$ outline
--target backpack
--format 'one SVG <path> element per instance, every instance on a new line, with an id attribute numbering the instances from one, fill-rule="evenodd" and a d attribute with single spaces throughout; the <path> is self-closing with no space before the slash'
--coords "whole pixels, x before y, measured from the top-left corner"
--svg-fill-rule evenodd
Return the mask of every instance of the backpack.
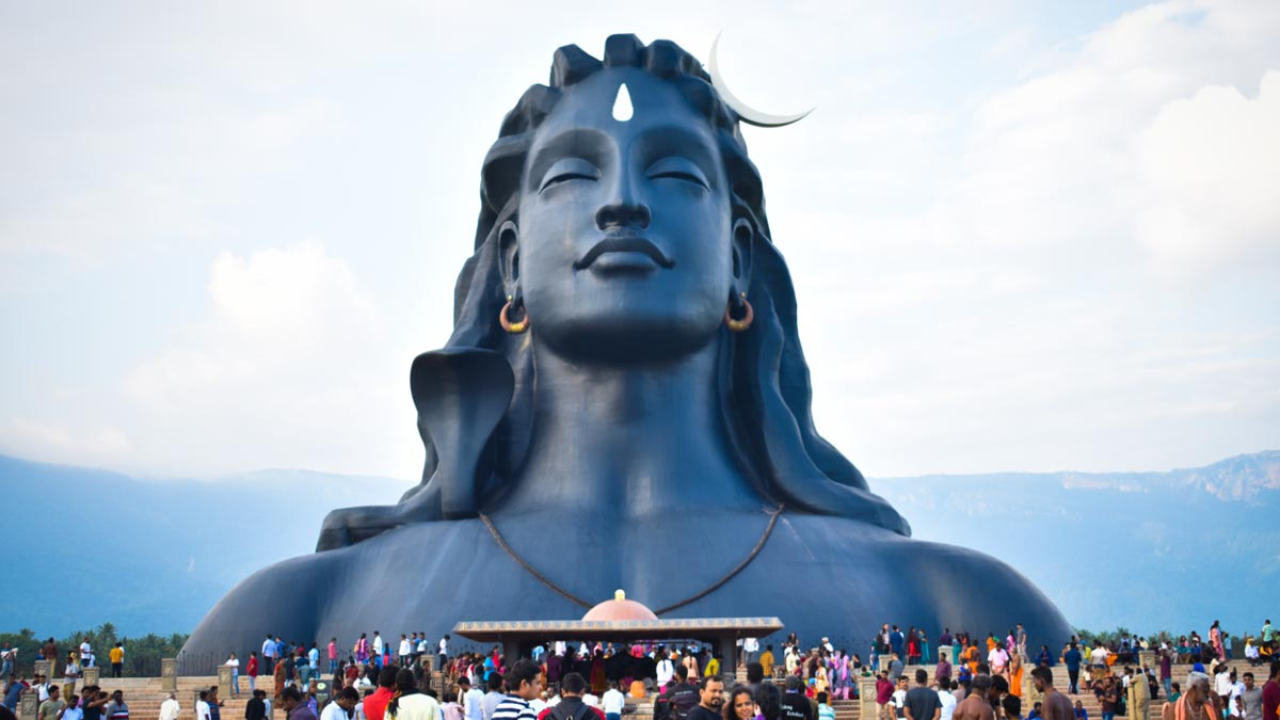
<path id="1" fill-rule="evenodd" d="M 655 701 L 653 715 L 653 720 L 670 720 L 671 706 L 669 699 L 664 695 L 659 695 Z"/>
<path id="2" fill-rule="evenodd" d="M 554 720 L 590 720 L 594 714 L 592 708 L 583 701 L 572 715 L 567 715 L 562 711 L 563 705 L 559 704 L 552 708 L 551 714 Z"/>

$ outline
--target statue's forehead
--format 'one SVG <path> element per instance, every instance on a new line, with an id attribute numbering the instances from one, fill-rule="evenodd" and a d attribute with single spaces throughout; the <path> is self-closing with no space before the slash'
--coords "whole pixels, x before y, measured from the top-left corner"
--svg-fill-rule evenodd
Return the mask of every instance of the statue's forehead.
<path id="1" fill-rule="evenodd" d="M 619 137 L 632 136 L 655 127 L 667 126 L 684 128 L 714 144 L 714 135 L 706 118 L 694 108 L 674 84 L 637 68 L 627 67 L 602 70 L 579 82 L 563 89 L 561 97 L 539 128 L 536 142 L 573 128 L 591 128 Z M 625 83 L 632 110 L 630 119 L 620 120 L 615 116 L 614 109 L 620 87 Z"/>

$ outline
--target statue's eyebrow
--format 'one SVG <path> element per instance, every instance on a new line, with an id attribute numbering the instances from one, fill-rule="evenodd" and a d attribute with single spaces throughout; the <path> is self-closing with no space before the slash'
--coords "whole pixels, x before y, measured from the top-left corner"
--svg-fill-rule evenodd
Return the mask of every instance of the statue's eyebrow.
<path id="1" fill-rule="evenodd" d="M 539 184 L 544 174 L 557 160 L 567 157 L 579 157 L 599 167 L 602 163 L 602 156 L 606 154 L 613 141 L 608 134 L 595 128 L 577 126 L 569 128 L 543 141 L 530 159 L 526 173 L 526 186 L 536 188 Z"/>

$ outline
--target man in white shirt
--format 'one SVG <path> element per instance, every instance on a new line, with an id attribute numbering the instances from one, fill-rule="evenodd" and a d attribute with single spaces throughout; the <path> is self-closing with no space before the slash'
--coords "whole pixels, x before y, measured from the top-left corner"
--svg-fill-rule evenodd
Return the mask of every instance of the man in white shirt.
<path id="1" fill-rule="evenodd" d="M 621 720 L 622 713 L 626 703 L 625 697 L 619 690 L 615 681 L 608 682 L 608 688 L 601 698 L 601 705 L 607 720 Z"/>
<path id="2" fill-rule="evenodd" d="M 180 705 L 176 698 L 176 693 L 170 693 L 167 699 L 161 704 L 159 714 L 159 720 L 177 720 L 180 712 Z"/>
<path id="3" fill-rule="evenodd" d="M 407 664 L 409 658 L 412 653 L 412 646 L 410 642 L 404 634 L 402 634 L 398 649 L 398 659 L 402 666 Z"/>
<path id="4" fill-rule="evenodd" d="M 49 699 L 49 685 L 45 676 L 43 675 L 35 675 L 33 679 L 37 682 L 31 687 L 36 691 L 39 702 L 42 703 Z"/>
<path id="5" fill-rule="evenodd" d="M 83 710 L 81 709 L 78 696 L 70 693 L 67 704 L 60 717 L 60 720 L 83 720 Z"/>
<path id="6" fill-rule="evenodd" d="M 1234 683 L 1231 670 L 1224 664 L 1215 675 L 1214 684 L 1214 691 L 1222 700 L 1220 707 L 1228 707 Z"/>
<path id="7" fill-rule="evenodd" d="M 320 716 L 320 720 L 350 720 L 351 714 L 359 700 L 359 696 L 355 688 L 343 688 L 331 702 L 326 705 Z"/>
<path id="8" fill-rule="evenodd" d="M 373 642 L 373 649 L 374 655 L 378 658 L 379 667 L 381 664 L 381 659 L 383 655 L 384 647 L 384 643 L 378 631 L 375 631 Z"/>
<path id="9" fill-rule="evenodd" d="M 92 667 L 92 649 L 88 637 L 85 637 L 83 641 L 80 645 L 80 654 L 82 667 Z"/>
<path id="10" fill-rule="evenodd" d="M 1230 716 L 1238 718 L 1243 718 L 1243 705 L 1239 700 L 1240 696 L 1245 690 L 1245 684 L 1241 681 L 1237 681 L 1235 671 L 1231 672 L 1231 679 L 1232 683 L 1229 701 Z"/>
<path id="11" fill-rule="evenodd" d="M 1108 654 L 1107 649 L 1100 644 L 1090 654 L 1091 663 L 1095 666 L 1101 666 L 1105 667 Z"/>
<path id="12" fill-rule="evenodd" d="M 759 639 L 752 637 L 748 637 L 743 640 L 744 663 L 747 664 L 756 661 L 759 651 Z"/>
<path id="13" fill-rule="evenodd" d="M 554 651 L 557 656 L 563 657 L 567 650 L 567 646 L 566 641 L 560 640 L 555 642 Z"/>
<path id="14" fill-rule="evenodd" d="M 209 706 L 207 700 L 207 691 L 199 691 L 195 712 L 195 720 L 211 720 L 211 715 Z"/>
<path id="15" fill-rule="evenodd" d="M 466 676 L 461 676 L 458 681 L 460 693 L 460 703 L 463 707 L 466 720 L 484 720 L 483 703 L 484 694 L 479 689 L 472 687 L 470 681 Z"/>
<path id="16" fill-rule="evenodd" d="M 945 688 L 938 686 L 937 691 L 942 705 L 939 720 L 952 720 L 957 703 L 956 696 L 950 691 L 949 686 Z"/>

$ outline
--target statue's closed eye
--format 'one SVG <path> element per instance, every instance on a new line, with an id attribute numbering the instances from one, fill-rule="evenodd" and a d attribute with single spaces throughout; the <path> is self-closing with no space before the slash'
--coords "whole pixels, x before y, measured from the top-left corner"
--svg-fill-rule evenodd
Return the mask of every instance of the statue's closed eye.
<path id="1" fill-rule="evenodd" d="M 669 178 L 691 183 L 698 185 L 705 189 L 710 189 L 710 184 L 703 170 L 694 162 L 686 158 L 678 156 L 669 156 L 661 159 L 649 167 L 647 174 L 650 179 Z"/>
<path id="2" fill-rule="evenodd" d="M 580 158 L 564 158 L 554 163 L 548 170 L 544 176 L 539 192 L 544 191 L 550 187 L 560 183 L 575 180 L 587 180 L 594 181 L 600 179 L 600 171 L 590 162 Z"/>

